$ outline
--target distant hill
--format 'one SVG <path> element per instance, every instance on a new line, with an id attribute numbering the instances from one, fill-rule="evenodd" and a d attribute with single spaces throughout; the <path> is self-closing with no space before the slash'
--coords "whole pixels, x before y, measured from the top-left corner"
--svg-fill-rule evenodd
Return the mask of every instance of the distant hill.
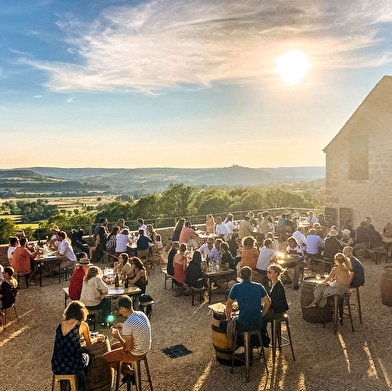
<path id="1" fill-rule="evenodd" d="M 0 170 L 0 193 L 5 190 L 21 192 L 68 192 L 80 193 L 103 192 L 111 194 L 122 194 L 163 192 L 172 183 L 183 183 L 187 185 L 223 186 L 221 185 L 234 186 L 246 185 L 251 186 L 266 184 L 290 184 L 315 180 L 325 178 L 325 167 L 290 167 L 268 168 L 248 168 L 235 165 L 230 167 L 218 168 L 136 168 L 132 169 L 80 168 L 34 167 L 24 169 Z"/>

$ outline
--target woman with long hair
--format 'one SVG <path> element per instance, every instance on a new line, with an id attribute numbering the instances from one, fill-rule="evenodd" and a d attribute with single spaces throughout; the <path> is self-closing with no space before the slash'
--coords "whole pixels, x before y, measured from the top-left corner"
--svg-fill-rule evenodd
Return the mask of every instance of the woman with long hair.
<path id="1" fill-rule="evenodd" d="M 133 257 L 130 261 L 131 266 L 131 270 L 129 280 L 129 284 L 132 286 L 136 286 L 141 289 L 141 294 L 144 294 L 146 290 L 146 287 L 148 283 L 147 276 L 147 272 L 146 268 L 142 262 L 138 257 Z"/>
<path id="2" fill-rule="evenodd" d="M 206 219 L 206 234 L 214 234 L 215 232 L 215 221 L 214 217 L 210 214 L 207 214 Z"/>
<path id="3" fill-rule="evenodd" d="M 334 258 L 335 265 L 328 276 L 325 281 L 316 285 L 313 292 L 314 294 L 314 299 L 311 304 L 305 308 L 313 308 L 317 306 L 323 308 L 326 304 L 327 297 L 335 295 L 335 294 L 342 295 L 348 292 L 349 285 L 350 281 L 350 264 L 348 260 L 343 253 L 337 253 Z"/>
<path id="4" fill-rule="evenodd" d="M 185 283 L 186 276 L 187 262 L 187 258 L 185 254 L 186 250 L 187 250 L 187 246 L 185 243 L 181 243 L 179 247 L 179 249 L 173 260 L 174 272 L 174 278 L 177 283 L 181 284 Z"/>
<path id="5" fill-rule="evenodd" d="M 192 260 L 190 261 L 189 266 L 186 271 L 186 275 L 185 282 L 188 286 L 196 288 L 201 288 L 207 286 L 207 282 L 204 276 L 201 268 L 202 258 L 200 251 L 196 250 L 193 254 Z"/>
<path id="6" fill-rule="evenodd" d="M 84 304 L 79 301 L 71 301 L 68 305 L 63 314 L 63 320 L 57 327 L 53 353 L 51 362 L 52 364 L 52 370 L 54 374 L 81 374 L 89 363 L 89 357 L 87 353 L 83 353 L 80 340 L 83 339 L 86 346 L 91 345 L 89 330 L 89 326 L 86 322 L 88 311 Z"/>
<path id="7" fill-rule="evenodd" d="M 110 301 L 103 296 L 108 293 L 108 287 L 99 275 L 99 268 L 95 266 L 90 266 L 83 283 L 80 301 L 81 301 L 85 304 L 87 309 L 92 310 L 102 310 L 102 316 L 104 321 L 102 323 L 106 322 L 106 319 L 109 314 L 110 310 Z"/>

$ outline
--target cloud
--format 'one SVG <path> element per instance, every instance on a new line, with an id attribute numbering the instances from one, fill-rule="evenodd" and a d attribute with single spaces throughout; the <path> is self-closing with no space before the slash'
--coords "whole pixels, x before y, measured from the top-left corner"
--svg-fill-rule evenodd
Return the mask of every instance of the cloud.
<path id="1" fill-rule="evenodd" d="M 69 98 L 65 101 L 68 103 L 73 103 L 74 102 L 73 98 Z"/>
<path id="2" fill-rule="evenodd" d="M 375 50 L 369 51 L 363 50 L 381 45 L 383 24 L 392 22 L 392 5 L 389 0 L 368 1 L 344 0 L 287 2 L 283 1 L 251 0 L 240 2 L 236 0 L 201 0 L 195 1 L 171 0 L 156 0 L 136 6 L 110 7 L 103 9 L 99 17 L 90 24 L 86 24 L 69 15 L 60 19 L 57 24 L 64 34 L 69 53 L 77 53 L 80 57 L 78 64 L 59 62 L 33 60 L 25 57 L 22 61 L 48 73 L 49 79 L 46 85 L 53 91 L 120 91 L 137 90 L 147 93 L 169 87 L 207 87 L 216 82 L 245 82 L 250 79 L 259 78 L 269 80 L 277 77 L 273 72 L 276 58 L 290 50 L 296 49 L 306 53 L 310 62 L 319 67 L 348 67 L 377 66 L 391 62 L 391 54 Z"/>
<path id="3" fill-rule="evenodd" d="M 33 98 L 38 98 L 36 99 L 41 98 L 42 98 L 42 95 L 34 95 Z"/>

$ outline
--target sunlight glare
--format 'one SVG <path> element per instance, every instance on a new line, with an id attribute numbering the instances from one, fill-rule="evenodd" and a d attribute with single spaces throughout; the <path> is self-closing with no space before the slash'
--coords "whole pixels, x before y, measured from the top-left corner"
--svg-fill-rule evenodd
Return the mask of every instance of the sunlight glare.
<path id="1" fill-rule="evenodd" d="M 296 51 L 291 51 L 278 58 L 276 67 L 274 69 L 275 72 L 281 75 L 282 80 L 287 83 L 292 85 L 301 83 L 306 73 L 310 69 L 310 64 L 307 59 L 306 55 L 300 52 Z"/>

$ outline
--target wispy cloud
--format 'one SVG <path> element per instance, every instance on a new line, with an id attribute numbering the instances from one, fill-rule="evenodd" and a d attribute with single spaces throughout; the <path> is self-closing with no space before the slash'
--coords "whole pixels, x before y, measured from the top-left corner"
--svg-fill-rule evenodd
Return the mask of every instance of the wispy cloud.
<path id="1" fill-rule="evenodd" d="M 367 0 L 359 2 L 355 0 L 316 2 L 310 0 L 298 2 L 251 0 L 240 2 L 236 0 L 200 0 L 191 2 L 180 0 L 154 0 L 135 7 L 109 7 L 103 10 L 99 18 L 88 26 L 69 16 L 58 21 L 58 26 L 65 34 L 69 52 L 78 53 L 80 58 L 79 64 L 38 61 L 27 58 L 21 60 L 36 68 L 46 71 L 50 77 L 46 85 L 53 91 L 78 91 L 91 90 L 120 91 L 135 90 L 149 92 L 176 86 L 209 86 L 212 82 L 245 80 L 256 78 L 275 78 L 273 71 L 276 58 L 290 49 L 303 50 L 308 56 L 309 61 L 319 67 L 347 67 L 378 66 L 392 61 L 391 53 L 373 50 L 368 52 L 363 50 L 380 44 L 382 24 L 392 22 L 392 3 L 388 0 Z"/>
<path id="2" fill-rule="evenodd" d="M 40 99 L 38 98 L 42 98 L 42 95 L 34 95 L 33 98 Z"/>
<path id="3" fill-rule="evenodd" d="M 74 102 L 73 98 L 69 98 L 65 101 L 68 103 L 73 103 Z"/>

